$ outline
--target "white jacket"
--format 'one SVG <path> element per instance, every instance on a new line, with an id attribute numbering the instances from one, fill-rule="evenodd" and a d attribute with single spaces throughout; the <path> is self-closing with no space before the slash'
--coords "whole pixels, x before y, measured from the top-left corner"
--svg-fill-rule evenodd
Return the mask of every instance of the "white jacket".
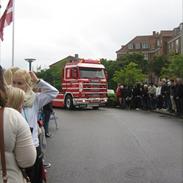
<path id="1" fill-rule="evenodd" d="M 27 167 L 31 167 L 34 163 L 36 159 L 36 149 L 33 143 L 31 134 L 30 129 L 27 123 L 20 113 L 15 110 L 11 108 L 5 108 L 3 117 L 4 119 L 4 134 L 5 152 L 6 166 L 8 177 L 8 183 L 23 183 L 23 178 L 22 173 L 19 167 L 25 168 Z M 0 183 L 3 183 L 2 177 L 0 174 Z M 0 163 L 0 169 L 2 172 L 2 166 Z M 1 158 L 0 161 L 1 163 Z"/>
<path id="2" fill-rule="evenodd" d="M 38 123 L 37 125 L 38 117 L 38 113 L 41 108 L 45 105 L 53 100 L 58 94 L 58 90 L 54 87 L 48 83 L 42 80 L 40 80 L 36 87 L 41 89 L 42 92 L 40 93 L 36 93 L 36 96 L 34 101 L 32 107 L 23 107 L 22 112 L 22 114 L 28 123 L 30 127 L 32 130 L 32 134 L 33 140 L 35 147 L 37 147 L 39 146 L 38 131 Z"/>
<path id="3" fill-rule="evenodd" d="M 161 94 L 161 88 L 163 87 L 159 86 L 156 88 L 156 96 L 162 95 Z"/>

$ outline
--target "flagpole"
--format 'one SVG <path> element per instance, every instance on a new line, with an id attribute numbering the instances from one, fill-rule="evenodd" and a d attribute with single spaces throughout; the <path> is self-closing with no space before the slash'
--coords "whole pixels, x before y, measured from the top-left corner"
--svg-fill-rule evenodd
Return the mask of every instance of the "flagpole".
<path id="1" fill-rule="evenodd" d="M 12 24 L 13 22 L 12 29 L 12 68 L 14 65 L 14 31 L 15 25 L 14 27 L 15 21 L 15 0 L 13 0 L 13 20 Z"/>
<path id="2" fill-rule="evenodd" d="M 1 46 L 2 42 L 0 40 L 0 66 L 1 64 L 2 57 L 1 54 Z M 1 13 L 2 3 L 1 5 L 2 2 L 0 0 L 0 16 L 1 18 Z"/>

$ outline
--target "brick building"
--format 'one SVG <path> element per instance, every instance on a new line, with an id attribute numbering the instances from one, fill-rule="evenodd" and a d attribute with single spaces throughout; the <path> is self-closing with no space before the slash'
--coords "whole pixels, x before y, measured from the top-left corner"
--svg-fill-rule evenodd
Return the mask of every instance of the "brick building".
<path id="1" fill-rule="evenodd" d="M 173 35 L 172 40 L 171 38 L 168 42 L 168 53 L 174 53 L 179 54 L 183 53 L 183 49 L 182 44 L 183 38 L 182 34 L 183 28 L 183 24 L 182 22 L 179 26 L 173 29 Z"/>
<path id="2" fill-rule="evenodd" d="M 116 50 L 117 56 L 117 58 L 119 58 L 123 56 L 124 54 L 128 53 L 132 53 L 136 52 L 137 53 L 139 52 L 144 54 L 144 58 L 147 60 L 151 60 L 152 59 L 154 55 L 166 55 L 168 52 L 168 41 L 172 39 L 173 38 L 173 34 L 174 32 L 170 30 L 164 30 L 159 33 L 154 31 L 153 31 L 152 35 L 138 36 L 137 36 L 125 45 L 121 47 L 117 52 Z"/>

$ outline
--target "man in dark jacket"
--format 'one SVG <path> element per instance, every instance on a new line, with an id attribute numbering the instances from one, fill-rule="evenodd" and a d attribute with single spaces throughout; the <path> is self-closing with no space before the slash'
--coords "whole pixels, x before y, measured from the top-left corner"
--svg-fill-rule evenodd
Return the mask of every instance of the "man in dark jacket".
<path id="1" fill-rule="evenodd" d="M 49 122 L 52 111 L 53 113 L 52 103 L 51 102 L 47 104 L 43 107 L 43 112 L 44 122 L 45 136 L 47 137 L 51 137 L 51 134 L 49 132 Z"/>
<path id="2" fill-rule="evenodd" d="M 163 99 L 163 108 L 168 109 L 170 112 L 171 108 L 171 104 L 170 93 L 170 86 L 169 86 L 167 81 L 166 80 L 162 80 L 162 85 L 161 92 Z"/>
<path id="3" fill-rule="evenodd" d="M 183 87 L 182 80 L 179 78 L 176 79 L 176 84 L 174 90 L 174 98 L 176 106 L 177 112 L 176 114 L 179 116 L 183 114 Z"/>

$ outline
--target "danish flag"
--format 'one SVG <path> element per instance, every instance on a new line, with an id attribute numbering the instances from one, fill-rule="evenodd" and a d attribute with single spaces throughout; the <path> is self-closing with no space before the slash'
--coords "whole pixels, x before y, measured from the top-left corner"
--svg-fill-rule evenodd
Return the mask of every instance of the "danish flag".
<path id="1" fill-rule="evenodd" d="M 3 33 L 4 27 L 8 26 L 13 20 L 13 0 L 9 0 L 9 2 L 0 20 L 0 38 L 3 42 Z"/>

